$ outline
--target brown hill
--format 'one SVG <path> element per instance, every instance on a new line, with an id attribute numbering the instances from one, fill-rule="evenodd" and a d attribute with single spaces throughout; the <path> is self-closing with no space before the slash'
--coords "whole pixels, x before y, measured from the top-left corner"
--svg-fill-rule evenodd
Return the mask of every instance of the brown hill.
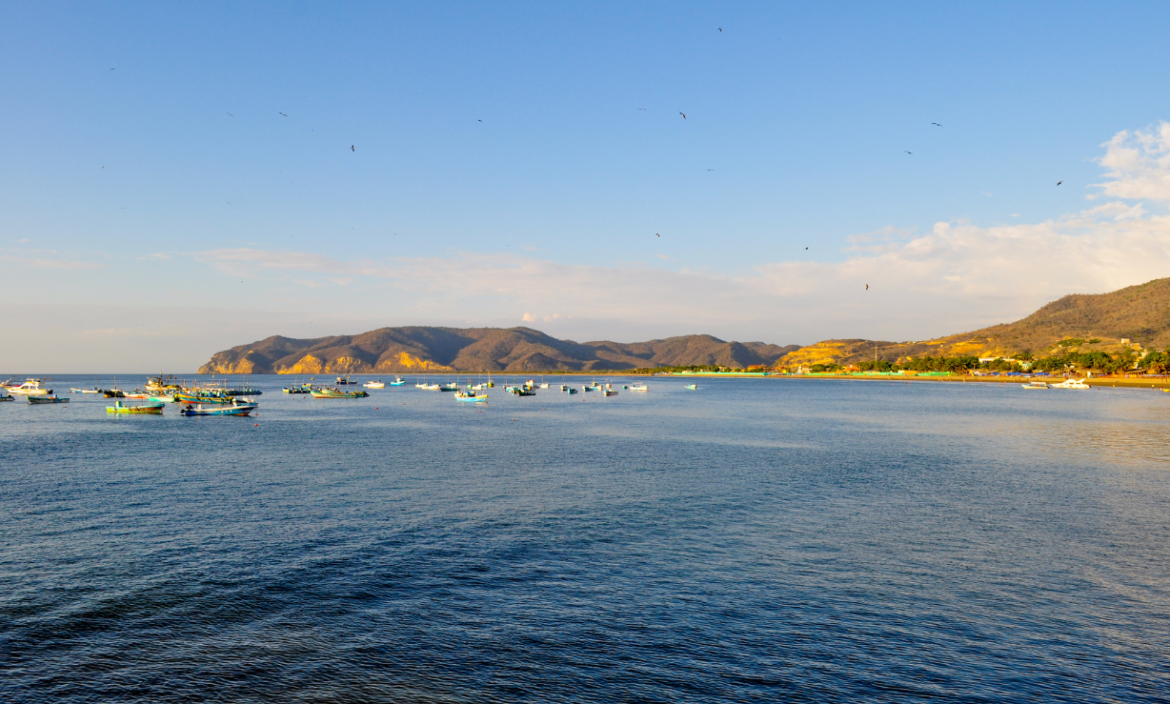
<path id="1" fill-rule="evenodd" d="M 789 368 L 820 363 L 851 364 L 878 358 L 893 362 L 912 357 L 969 355 L 983 357 L 1011 357 L 1025 352 L 1040 358 L 1068 350 L 1117 352 L 1124 347 L 1170 347 L 1170 277 L 1104 294 L 1072 294 L 1048 304 L 1020 321 L 928 341 L 899 343 L 864 340 L 827 340 L 789 353 L 777 361 L 777 366 Z"/>
<path id="2" fill-rule="evenodd" d="M 759 342 L 727 342 L 708 335 L 694 335 L 629 344 L 604 341 L 580 343 L 558 339 L 528 328 L 471 328 L 402 327 L 380 329 L 353 336 L 347 335 L 313 339 L 296 339 L 277 336 L 217 353 L 198 372 L 203 373 L 271 373 L 294 374 L 453 371 L 469 372 L 489 371 L 618 370 L 661 366 L 712 365 L 735 367 L 770 364 L 799 346 L 780 347 Z"/>

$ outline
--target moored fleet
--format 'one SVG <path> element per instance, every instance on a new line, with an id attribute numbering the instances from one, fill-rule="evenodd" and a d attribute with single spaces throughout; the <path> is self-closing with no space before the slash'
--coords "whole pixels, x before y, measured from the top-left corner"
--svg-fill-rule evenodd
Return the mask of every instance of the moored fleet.
<path id="1" fill-rule="evenodd" d="M 263 394 L 258 388 L 214 380 L 184 381 L 172 376 L 157 375 L 131 390 L 121 389 L 116 381 L 106 389 L 95 384 L 92 388 L 71 387 L 71 393 L 99 395 L 114 402 L 105 408 L 108 415 L 162 415 L 168 404 L 177 404 L 179 416 L 248 416 L 257 411 L 259 404 L 255 397 Z M 370 391 L 406 386 L 407 380 L 399 376 L 389 383 L 379 379 L 362 382 L 340 375 L 332 384 L 319 384 L 312 379 L 283 387 L 283 393 L 292 395 L 303 394 L 318 399 L 361 399 L 370 397 Z M 0 402 L 15 400 L 17 396 L 25 397 L 30 405 L 69 403 L 70 397 L 59 396 L 46 385 L 47 379 L 32 378 L 22 381 L 10 379 L 0 384 Z M 506 384 L 505 392 L 518 397 L 534 397 L 538 390 L 556 390 L 571 396 L 579 392 L 597 392 L 605 398 L 619 394 L 613 383 L 594 380 L 576 387 L 564 382 L 557 384 L 529 379 L 523 382 Z M 450 392 L 458 403 L 484 404 L 488 402 L 488 390 L 497 386 L 490 376 L 485 380 L 461 384 L 457 381 L 429 382 L 424 376 L 415 386 L 420 390 Z M 643 382 L 619 387 L 634 392 L 645 392 L 649 389 Z"/>

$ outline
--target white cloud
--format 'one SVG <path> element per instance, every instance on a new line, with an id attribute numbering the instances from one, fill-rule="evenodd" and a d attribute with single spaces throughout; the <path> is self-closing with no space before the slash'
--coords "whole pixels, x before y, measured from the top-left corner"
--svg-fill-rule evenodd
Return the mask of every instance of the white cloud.
<path id="1" fill-rule="evenodd" d="M 1109 170 L 1105 175 L 1110 181 L 1096 185 L 1102 188 L 1102 195 L 1126 199 L 1170 201 L 1170 123 L 1162 122 L 1157 127 L 1144 131 L 1121 131 L 1101 146 L 1106 147 L 1106 154 L 1098 161 Z"/>
<path id="2" fill-rule="evenodd" d="M 1113 200 L 1045 222 L 984 227 L 962 220 L 937 223 L 925 234 L 889 227 L 850 237 L 845 260 L 836 262 L 762 262 L 746 273 L 734 276 L 683 268 L 650 267 L 641 262 L 620 262 L 605 266 L 558 262 L 519 254 L 466 252 L 443 256 L 342 262 L 316 253 L 249 248 L 216 250 L 197 254 L 198 258 L 230 273 L 297 272 L 348 285 L 371 310 L 393 310 L 427 322 L 452 324 L 470 318 L 482 324 L 547 323 L 564 335 L 606 335 L 598 326 L 673 334 L 704 331 L 726 336 L 784 342 L 807 342 L 837 336 L 871 336 L 889 339 L 923 339 L 1016 319 L 1065 294 L 1103 292 L 1170 275 L 1170 216 L 1148 212 L 1145 203 Z M 1128 200 L 1170 199 L 1170 126 L 1164 123 L 1155 131 L 1118 133 L 1100 162 L 1110 171 L 1102 193 Z"/>

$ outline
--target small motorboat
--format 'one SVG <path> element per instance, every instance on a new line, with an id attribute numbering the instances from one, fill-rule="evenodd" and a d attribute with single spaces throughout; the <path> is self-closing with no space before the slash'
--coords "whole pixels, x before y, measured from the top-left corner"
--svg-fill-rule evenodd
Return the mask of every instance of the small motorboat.
<path id="1" fill-rule="evenodd" d="M 460 387 L 457 382 L 449 382 L 449 383 L 440 387 L 440 391 L 445 392 L 455 392 L 459 391 Z"/>
<path id="2" fill-rule="evenodd" d="M 1020 385 L 1025 389 L 1049 389 L 1050 387 L 1046 382 L 1040 381 L 1031 381 Z"/>
<path id="3" fill-rule="evenodd" d="M 234 401 L 230 404 L 216 404 L 212 405 L 196 404 L 187 404 L 180 410 L 180 414 L 186 416 L 247 416 L 258 407 L 258 403 L 252 402 Z"/>
<path id="4" fill-rule="evenodd" d="M 122 390 L 115 388 L 110 389 L 103 389 L 101 392 L 105 398 L 124 398 L 125 394 Z"/>
<path id="5" fill-rule="evenodd" d="M 467 393 L 460 391 L 455 394 L 454 398 L 459 402 L 474 403 L 486 403 L 488 400 L 488 394 L 478 395 L 473 392 Z"/>
<path id="6" fill-rule="evenodd" d="M 380 389 L 385 388 L 386 384 L 380 380 L 375 381 L 369 381 L 363 384 L 364 387 L 374 389 Z"/>
<path id="7" fill-rule="evenodd" d="M 70 389 L 71 392 L 81 394 L 98 394 L 103 393 L 101 389 L 95 387 L 91 389 L 73 388 Z"/>
<path id="8" fill-rule="evenodd" d="M 336 380 L 336 385 L 356 385 L 358 382 L 350 379 L 348 376 L 339 376 Z"/>
<path id="9" fill-rule="evenodd" d="M 392 386 L 402 386 L 406 384 L 406 380 L 401 377 L 396 377 L 394 381 L 389 383 Z"/>
<path id="10" fill-rule="evenodd" d="M 1051 385 L 1051 388 L 1058 389 L 1070 389 L 1083 390 L 1092 388 L 1087 384 L 1086 385 L 1084 378 L 1079 380 L 1070 378 L 1061 383 Z"/>
<path id="11" fill-rule="evenodd" d="M 19 385 L 14 386 L 10 385 L 7 387 L 7 391 L 12 394 L 31 396 L 37 396 L 49 394 L 53 392 L 41 387 L 42 380 L 38 379 L 29 379 Z"/>
<path id="12" fill-rule="evenodd" d="M 687 390 L 697 390 L 697 384 L 690 384 L 683 387 Z"/>
<path id="13" fill-rule="evenodd" d="M 644 384 L 636 384 L 629 387 L 629 391 L 634 392 L 648 392 L 648 387 Z"/>
<path id="14" fill-rule="evenodd" d="M 162 415 L 166 403 L 159 402 L 137 405 L 126 406 L 120 400 L 115 402 L 114 406 L 107 407 L 107 413 L 116 414 L 145 414 Z"/>
<path id="15" fill-rule="evenodd" d="M 322 388 L 311 391 L 311 395 L 315 398 L 324 399 L 349 399 L 364 398 L 369 396 L 368 392 L 359 389 L 351 391 L 347 391 L 335 388 Z"/>
<path id="16" fill-rule="evenodd" d="M 16 401 L 14 397 L 5 393 L 0 393 L 0 402 L 11 402 Z"/>
<path id="17" fill-rule="evenodd" d="M 58 397 L 54 396 L 52 390 L 48 390 L 45 395 L 28 396 L 28 403 L 34 405 L 47 404 L 69 403 L 69 397 Z"/>
<path id="18" fill-rule="evenodd" d="M 577 389 L 570 387 L 567 386 L 563 388 L 564 392 L 570 395 L 578 393 Z"/>
<path id="19" fill-rule="evenodd" d="M 603 390 L 603 396 L 607 397 L 612 396 L 616 396 L 618 393 L 618 391 L 611 389 L 607 388 Z"/>

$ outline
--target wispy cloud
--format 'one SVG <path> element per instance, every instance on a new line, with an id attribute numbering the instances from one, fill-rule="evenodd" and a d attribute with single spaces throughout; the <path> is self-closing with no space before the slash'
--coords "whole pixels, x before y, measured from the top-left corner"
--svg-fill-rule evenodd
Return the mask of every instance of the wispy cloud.
<path id="1" fill-rule="evenodd" d="M 1101 163 L 1109 170 L 1102 194 L 1118 198 L 1053 220 L 987 227 L 961 220 L 937 223 L 925 234 L 887 227 L 849 238 L 843 262 L 767 261 L 738 276 L 625 262 L 604 266 L 566 263 L 517 254 L 464 252 L 445 256 L 343 262 L 317 253 L 250 248 L 213 250 L 195 255 L 200 259 L 231 274 L 289 271 L 357 289 L 395 292 L 417 314 L 434 316 L 437 323 L 460 315 L 558 325 L 571 333 L 573 321 L 608 320 L 617 325 L 664 325 L 680 332 L 706 331 L 778 341 L 805 341 L 841 335 L 878 335 L 908 339 L 921 339 L 1017 318 L 1063 294 L 1103 292 L 1170 274 L 1170 216 L 1148 213 L 1143 202 L 1170 199 L 1170 124 L 1145 132 L 1121 132 L 1107 144 Z"/>
<path id="2" fill-rule="evenodd" d="M 1101 195 L 1118 198 L 1161 201 L 1170 200 L 1170 123 L 1162 122 L 1157 126 L 1144 131 L 1121 131 L 1101 146 L 1106 148 L 1105 154 L 1098 162 L 1109 170 L 1105 175 L 1110 180 L 1102 184 L 1094 184 L 1103 189 Z"/>
<path id="3" fill-rule="evenodd" d="M 70 270 L 91 270 L 103 268 L 101 264 L 90 262 L 74 261 L 36 257 L 24 257 L 4 254 L 0 256 L 0 260 L 20 265 L 26 267 L 41 269 Z"/>

